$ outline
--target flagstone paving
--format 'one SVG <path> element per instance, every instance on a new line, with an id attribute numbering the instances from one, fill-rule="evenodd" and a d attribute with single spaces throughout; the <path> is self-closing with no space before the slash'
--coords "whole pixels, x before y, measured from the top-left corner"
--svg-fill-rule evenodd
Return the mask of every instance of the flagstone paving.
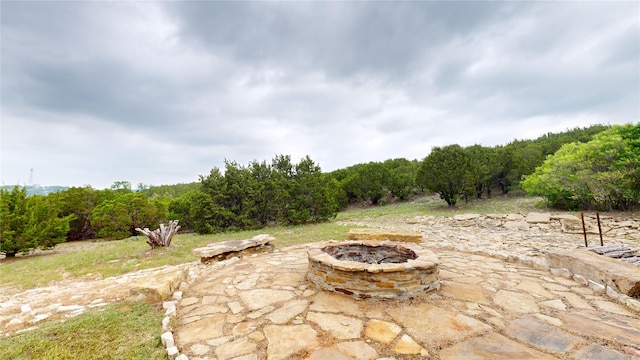
<path id="1" fill-rule="evenodd" d="M 452 250 L 432 249 L 440 258 L 439 268 L 442 285 L 440 290 L 405 301 L 358 301 L 346 296 L 316 289 L 306 278 L 308 245 L 277 249 L 274 253 L 255 255 L 228 264 L 199 265 L 199 275 L 183 292 L 183 297 L 177 307 L 177 316 L 172 325 L 177 347 L 190 359 L 256 359 L 260 360 L 299 359 L 327 360 L 343 359 L 640 359 L 640 314 L 571 279 L 555 276 L 548 271 L 481 255 Z"/>

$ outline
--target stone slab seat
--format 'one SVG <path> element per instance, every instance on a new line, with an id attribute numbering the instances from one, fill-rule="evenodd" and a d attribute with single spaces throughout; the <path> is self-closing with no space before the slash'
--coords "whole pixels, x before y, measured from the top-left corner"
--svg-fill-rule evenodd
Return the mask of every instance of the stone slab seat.
<path id="1" fill-rule="evenodd" d="M 259 234 L 250 239 L 240 240 L 233 240 L 209 244 L 205 247 L 193 249 L 193 254 L 201 258 L 201 262 L 205 263 L 218 260 L 223 260 L 233 256 L 237 256 L 241 253 L 244 255 L 252 253 L 267 251 L 272 251 L 274 247 L 272 243 L 276 238 L 266 234 Z"/>
<path id="2" fill-rule="evenodd" d="M 376 241 L 388 240 L 398 242 L 407 242 L 420 243 L 422 240 L 422 235 L 420 232 L 400 231 L 370 228 L 358 228 L 349 230 L 347 237 L 348 240 L 378 240 Z"/>
<path id="3" fill-rule="evenodd" d="M 169 299 L 178 288 L 181 283 L 187 279 L 188 271 L 185 266 L 167 266 L 157 270 L 133 283 L 130 289 L 130 295 L 137 297 L 141 297 L 141 300 L 151 303 L 157 303 Z"/>
<path id="4" fill-rule="evenodd" d="M 546 253 L 546 258 L 550 268 L 566 269 L 575 274 L 603 285 L 609 286 L 618 292 L 631 297 L 640 298 L 640 267 L 626 263 L 622 261 L 597 254 L 591 251 L 578 249 L 574 250 L 559 249 L 557 250 L 551 250 Z"/>

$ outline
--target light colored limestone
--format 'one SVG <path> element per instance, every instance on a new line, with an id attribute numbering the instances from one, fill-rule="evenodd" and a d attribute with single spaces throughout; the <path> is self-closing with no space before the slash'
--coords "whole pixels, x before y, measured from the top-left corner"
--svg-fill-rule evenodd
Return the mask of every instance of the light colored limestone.
<path id="1" fill-rule="evenodd" d="M 390 344 L 395 340 L 402 330 L 400 326 L 394 323 L 389 322 L 375 319 L 372 319 L 367 322 L 365 332 L 366 337 L 383 344 Z"/>
<path id="2" fill-rule="evenodd" d="M 359 319 L 336 314 L 326 313 L 309 312 L 307 315 L 307 320 L 315 323 L 326 332 L 338 339 L 344 340 L 360 338 L 363 326 L 362 321 Z"/>
<path id="3" fill-rule="evenodd" d="M 308 325 L 280 326 L 282 325 L 268 325 L 264 327 L 264 332 L 268 342 L 267 357 L 271 360 L 280 360 L 289 358 L 293 354 L 301 350 L 316 349 L 320 346 L 316 331 Z"/>
<path id="4" fill-rule="evenodd" d="M 494 302 L 507 310 L 512 311 L 518 313 L 536 313 L 540 311 L 535 300 L 532 296 L 527 294 L 504 290 L 500 290 L 494 297 Z"/>

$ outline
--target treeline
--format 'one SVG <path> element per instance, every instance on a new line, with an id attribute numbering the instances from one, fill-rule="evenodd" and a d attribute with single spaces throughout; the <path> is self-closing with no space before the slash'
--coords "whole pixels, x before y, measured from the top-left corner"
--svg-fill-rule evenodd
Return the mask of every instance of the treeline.
<path id="1" fill-rule="evenodd" d="M 552 154 L 566 144 L 590 142 L 595 135 L 610 128 L 600 125 L 578 128 L 557 134 L 550 133 L 534 140 L 515 140 L 503 146 L 487 147 L 479 145 L 464 147 L 453 145 L 435 148 L 422 160 L 393 159 L 356 165 L 326 173 L 308 156 L 293 164 L 289 155 L 278 155 L 269 162 L 254 161 L 245 166 L 232 161 L 225 161 L 224 172 L 215 167 L 197 183 L 157 186 L 138 185 L 135 191 L 127 181 L 116 181 L 110 189 L 98 190 L 88 187 L 76 187 L 45 196 L 27 196 L 24 188 L 17 187 L 11 190 L 0 190 L 0 220 L 1 229 L 0 250 L 10 256 L 39 247 L 50 247 L 62 241 L 98 238 L 119 239 L 136 235 L 135 228 L 156 228 L 160 222 L 177 218 L 184 230 L 205 233 L 259 228 L 272 225 L 295 225 L 326 221 L 334 217 L 338 211 L 352 205 L 380 205 L 407 200 L 426 192 L 439 194 L 449 205 L 454 206 L 461 199 L 489 197 L 495 192 L 505 194 L 520 188 L 523 177 L 532 173 Z M 553 203 L 559 206 L 577 206 L 585 203 L 566 200 L 574 198 L 556 189 L 558 195 L 549 199 L 564 199 Z M 545 196 L 544 190 L 539 186 L 530 192 Z M 629 132 L 628 137 L 637 137 L 637 133 Z"/>
<path id="2" fill-rule="evenodd" d="M 278 155 L 270 163 L 253 161 L 247 166 L 242 166 L 232 161 L 226 161 L 224 174 L 217 168 L 212 169 L 209 175 L 200 177 L 200 186 L 173 200 L 169 205 L 169 210 L 173 217 L 189 228 L 199 233 L 208 233 L 259 228 L 273 224 L 292 225 L 321 222 L 334 218 L 338 209 L 337 197 L 337 187 L 334 180 L 328 175 L 322 172 L 320 166 L 307 156 L 294 165 L 291 161 L 291 157 L 287 155 Z"/>

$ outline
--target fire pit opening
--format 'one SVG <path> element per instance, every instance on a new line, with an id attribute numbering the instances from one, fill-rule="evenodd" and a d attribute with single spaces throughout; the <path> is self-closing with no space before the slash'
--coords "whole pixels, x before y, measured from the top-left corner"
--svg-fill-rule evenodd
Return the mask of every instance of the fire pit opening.
<path id="1" fill-rule="evenodd" d="M 309 261 L 308 279 L 324 290 L 332 291 L 344 294 L 357 299 L 406 299 L 440 288 L 437 268 L 438 258 L 434 253 L 414 243 L 401 243 L 389 241 L 352 241 L 343 243 L 331 243 L 309 249 L 308 253 Z"/>
<path id="2" fill-rule="evenodd" d="M 417 254 L 410 249 L 398 246 L 371 246 L 360 244 L 348 244 L 344 245 L 323 247 L 322 251 L 330 255 L 338 260 L 344 260 L 360 262 L 370 264 L 393 263 L 402 263 L 418 258 Z"/>

